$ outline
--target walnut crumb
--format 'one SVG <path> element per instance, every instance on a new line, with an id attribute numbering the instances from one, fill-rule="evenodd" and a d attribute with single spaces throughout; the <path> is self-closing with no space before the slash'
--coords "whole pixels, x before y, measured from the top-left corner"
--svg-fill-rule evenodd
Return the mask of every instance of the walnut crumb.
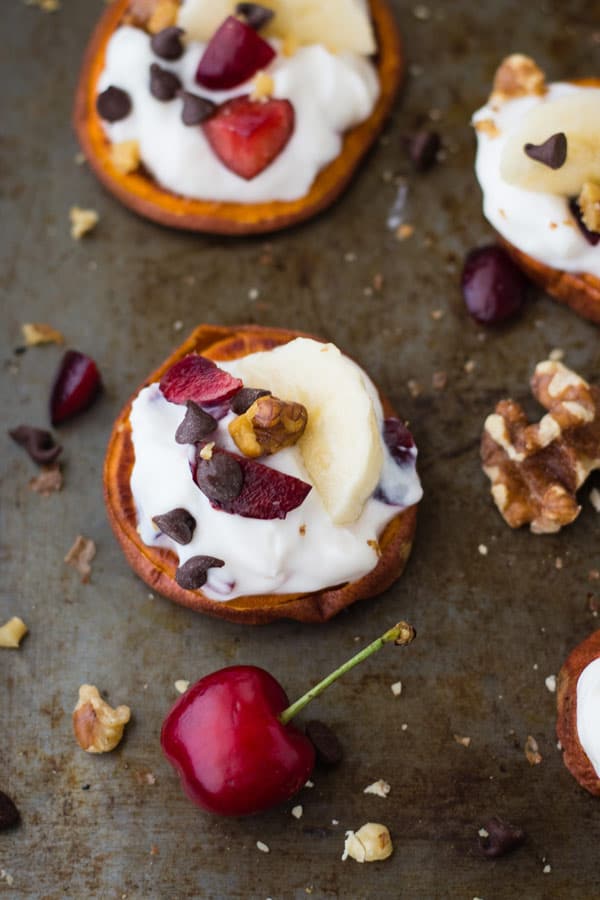
<path id="1" fill-rule="evenodd" d="M 434 390 L 443 390 L 446 388 L 448 381 L 448 377 L 446 372 L 442 371 L 438 371 L 433 373 L 432 380 L 432 386 Z"/>
<path id="2" fill-rule="evenodd" d="M 349 857 L 361 863 L 387 859 L 393 853 L 393 847 L 389 831 L 386 826 L 376 823 L 367 823 L 356 832 L 350 831 L 346 832 L 346 836 L 342 861 L 344 861 Z"/>
<path id="3" fill-rule="evenodd" d="M 301 536 L 305 536 L 306 534 L 307 527 L 306 524 L 303 524 L 299 526 L 299 532 Z"/>
<path id="4" fill-rule="evenodd" d="M 513 98 L 529 95 L 544 95 L 547 91 L 544 73 L 531 58 L 522 54 L 512 54 L 504 59 L 495 74 L 492 93 L 490 98 L 493 102 L 500 103 Z"/>
<path id="5" fill-rule="evenodd" d="M 486 134 L 489 138 L 493 139 L 499 136 L 501 133 L 494 120 L 490 118 L 475 120 L 474 126 L 475 130 L 480 133 Z"/>
<path id="6" fill-rule="evenodd" d="M 0 627 L 0 647 L 12 649 L 17 649 L 23 638 L 29 630 L 23 620 L 18 617 L 13 617 Z"/>
<path id="7" fill-rule="evenodd" d="M 484 544 L 482 543 L 478 545 L 478 550 L 479 554 L 483 556 L 487 556 L 488 554 L 488 547 Z"/>
<path id="8" fill-rule="evenodd" d="M 398 681 L 393 683 L 390 687 L 391 690 L 394 696 L 400 696 L 402 692 L 402 681 Z"/>
<path id="9" fill-rule="evenodd" d="M 181 679 L 174 681 L 174 686 L 177 692 L 181 694 L 185 693 L 189 686 L 190 682 L 188 680 Z"/>
<path id="10" fill-rule="evenodd" d="M 442 319 L 444 315 L 444 311 L 441 309 L 435 309 L 430 312 L 431 320 L 438 321 Z"/>
<path id="11" fill-rule="evenodd" d="M 456 743 L 460 744 L 460 745 L 468 748 L 471 743 L 471 738 L 468 736 L 463 736 L 458 734 L 454 734 L 453 736 Z"/>
<path id="12" fill-rule="evenodd" d="M 294 818 L 299 819 L 302 817 L 303 813 L 303 809 L 302 805 L 298 804 L 292 808 L 291 813 Z"/>
<path id="13" fill-rule="evenodd" d="M 121 174 L 129 174 L 137 170 L 140 164 L 140 149 L 138 141 L 134 140 L 130 140 L 112 144 L 110 154 L 112 164 Z"/>
<path id="14" fill-rule="evenodd" d="M 416 398 L 420 396 L 422 392 L 422 387 L 419 382 L 414 379 L 408 379 L 407 386 L 408 390 L 411 397 Z"/>
<path id="15" fill-rule="evenodd" d="M 99 222 L 99 216 L 96 210 L 81 208 L 77 206 L 72 206 L 69 212 L 69 216 L 71 224 L 71 237 L 75 240 L 79 240 L 85 235 L 93 230 Z"/>
<path id="16" fill-rule="evenodd" d="M 36 476 L 30 479 L 29 486 L 31 490 L 45 497 L 49 496 L 53 493 L 58 492 L 62 489 L 63 479 L 61 467 L 59 461 L 42 467 L 40 473 Z"/>
<path id="17" fill-rule="evenodd" d="M 176 25 L 180 5 L 178 0 L 158 0 L 152 13 L 146 24 L 146 28 L 151 34 L 155 34 L 170 26 Z"/>
<path id="18" fill-rule="evenodd" d="M 264 853 L 269 853 L 270 851 L 270 847 L 265 843 L 259 840 L 256 842 L 256 846 L 258 850 Z"/>
<path id="19" fill-rule="evenodd" d="M 259 71 L 254 77 L 252 85 L 251 100 L 256 101 L 265 101 L 272 97 L 275 87 L 274 79 L 267 73 L 263 71 Z"/>
<path id="20" fill-rule="evenodd" d="M 548 675 L 545 680 L 545 685 L 549 692 L 554 693 L 556 692 L 557 684 L 557 679 L 555 675 Z"/>
<path id="21" fill-rule="evenodd" d="M 211 441 L 204 445 L 201 449 L 199 454 L 202 459 L 207 460 L 212 459 L 213 454 L 213 450 L 215 446 L 215 442 Z"/>
<path id="22" fill-rule="evenodd" d="M 94 753 L 111 752 L 120 742 L 123 735 L 124 728 L 131 718 L 131 709 L 127 706 L 123 705 L 114 709 L 104 701 L 96 687 L 92 685 L 85 684 L 80 687 L 78 701 L 73 713 L 73 728 L 76 739 L 81 748 L 87 752 Z"/>
<path id="23" fill-rule="evenodd" d="M 525 743 L 524 750 L 526 758 L 530 765 L 534 766 L 540 764 L 542 760 L 542 757 L 539 751 L 538 743 L 534 737 L 529 735 Z"/>
<path id="24" fill-rule="evenodd" d="M 82 583 L 89 582 L 91 571 L 91 562 L 94 558 L 96 554 L 96 546 L 92 540 L 79 535 L 75 540 L 64 559 L 64 562 L 74 567 L 80 573 Z"/>
<path id="25" fill-rule="evenodd" d="M 476 363 L 474 360 L 470 359 L 464 363 L 464 367 L 463 367 L 466 374 L 472 374 L 476 367 Z"/>
<path id="26" fill-rule="evenodd" d="M 389 794 L 391 790 L 390 784 L 382 779 L 379 780 L 369 785 L 364 789 L 363 793 L 375 795 L 385 799 Z"/>
<path id="27" fill-rule="evenodd" d="M 403 241 L 411 237 L 414 233 L 415 229 L 413 225 L 407 223 L 403 223 L 398 226 L 395 232 L 395 235 L 398 240 Z"/>
<path id="28" fill-rule="evenodd" d="M 51 343 L 60 344 L 64 344 L 64 336 L 60 331 L 45 323 L 24 323 L 21 327 L 22 332 L 25 343 L 27 347 Z"/>

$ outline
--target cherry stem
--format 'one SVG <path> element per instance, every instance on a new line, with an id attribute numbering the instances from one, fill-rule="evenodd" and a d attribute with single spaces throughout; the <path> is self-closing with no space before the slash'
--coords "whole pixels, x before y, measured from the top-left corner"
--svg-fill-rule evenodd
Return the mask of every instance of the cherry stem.
<path id="1" fill-rule="evenodd" d="M 404 646 L 410 643 L 416 635 L 415 628 L 403 621 L 398 623 L 373 642 L 364 648 L 325 678 L 282 712 L 279 717 L 282 724 L 286 724 L 309 703 L 325 691 L 327 687 L 348 671 L 380 649 L 386 643 L 393 643 L 399 646 Z"/>

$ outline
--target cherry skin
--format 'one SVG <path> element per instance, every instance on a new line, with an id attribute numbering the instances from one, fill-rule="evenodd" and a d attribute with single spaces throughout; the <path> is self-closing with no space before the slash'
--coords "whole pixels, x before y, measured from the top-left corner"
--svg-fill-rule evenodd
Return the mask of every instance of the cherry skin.
<path id="1" fill-rule="evenodd" d="M 310 740 L 291 724 L 283 725 L 278 717 L 289 705 L 285 691 L 269 673 L 259 667 L 238 665 L 219 670 L 199 680 L 176 702 L 164 722 L 161 735 L 163 753 L 178 772 L 185 792 L 191 800 L 208 811 L 227 816 L 241 816 L 256 813 L 286 801 L 302 788 L 314 768 L 315 752 Z"/>

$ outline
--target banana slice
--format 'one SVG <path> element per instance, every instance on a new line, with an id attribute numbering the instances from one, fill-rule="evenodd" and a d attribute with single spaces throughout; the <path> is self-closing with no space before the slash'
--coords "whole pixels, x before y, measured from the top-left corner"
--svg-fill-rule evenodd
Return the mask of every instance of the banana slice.
<path id="1" fill-rule="evenodd" d="M 308 473 L 334 523 L 341 525 L 349 524 L 357 520 L 367 499 L 371 496 L 379 480 L 383 463 L 382 441 L 373 402 L 360 369 L 331 344 L 323 344 L 310 339 L 300 338 L 272 351 L 253 354 L 240 360 L 236 372 L 248 387 L 269 388 L 277 397 L 302 403 L 308 410 L 308 425 L 298 444 Z"/>
<path id="2" fill-rule="evenodd" d="M 501 157 L 500 171 L 504 180 L 510 184 L 527 190 L 569 196 L 577 196 L 586 181 L 600 182 L 600 90 L 591 88 L 582 93 L 566 96 L 553 101 L 542 102 L 527 113 L 523 126 L 511 133 L 506 142 Z M 528 157 L 524 151 L 524 146 L 528 143 L 539 145 L 558 132 L 565 132 L 567 139 L 567 159 L 559 169 L 553 169 Z"/>
<path id="3" fill-rule="evenodd" d="M 370 19 L 366 0 L 261 0 L 261 4 L 275 11 L 275 16 L 266 30 L 266 35 L 280 38 L 293 37 L 300 44 L 325 44 L 339 51 L 346 50 L 368 55 L 376 53 L 376 43 Z M 179 12 L 178 23 L 192 40 L 207 42 L 226 17 L 234 13 L 237 0 L 185 0 Z"/>

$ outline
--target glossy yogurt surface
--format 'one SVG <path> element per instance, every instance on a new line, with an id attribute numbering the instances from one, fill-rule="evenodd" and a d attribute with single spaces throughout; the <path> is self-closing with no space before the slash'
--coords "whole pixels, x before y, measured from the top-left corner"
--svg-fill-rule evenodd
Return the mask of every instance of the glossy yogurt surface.
<path id="1" fill-rule="evenodd" d="M 577 684 L 577 728 L 580 744 L 588 757 L 596 773 L 600 779 L 600 658 L 596 658 L 582 671 Z"/>

